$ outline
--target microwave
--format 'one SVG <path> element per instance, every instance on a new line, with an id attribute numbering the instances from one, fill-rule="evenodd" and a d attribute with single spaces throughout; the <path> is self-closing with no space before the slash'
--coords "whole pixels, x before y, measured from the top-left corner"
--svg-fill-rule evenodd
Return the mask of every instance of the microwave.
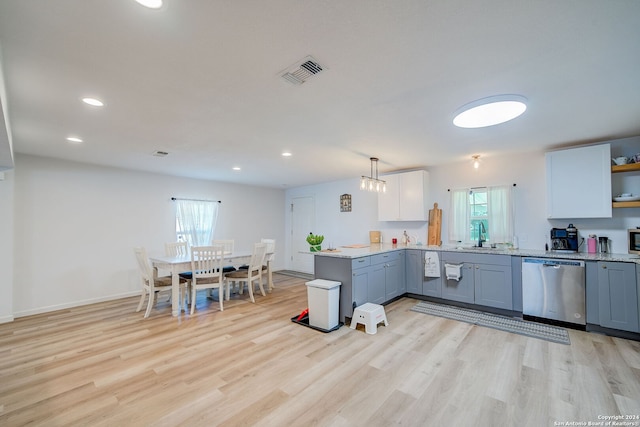
<path id="1" fill-rule="evenodd" d="M 633 229 L 628 229 L 628 252 L 634 254 L 640 254 L 640 228 Z"/>

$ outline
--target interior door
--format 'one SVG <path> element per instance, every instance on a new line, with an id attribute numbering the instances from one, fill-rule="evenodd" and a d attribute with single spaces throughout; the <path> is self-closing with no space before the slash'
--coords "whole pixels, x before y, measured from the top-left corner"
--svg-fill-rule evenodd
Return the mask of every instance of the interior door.
<path id="1" fill-rule="evenodd" d="M 301 272 L 314 274 L 314 256 L 309 253 L 309 245 L 306 241 L 307 235 L 315 228 L 315 206 L 314 197 L 303 197 L 293 198 L 291 204 L 291 265 L 293 270 Z"/>

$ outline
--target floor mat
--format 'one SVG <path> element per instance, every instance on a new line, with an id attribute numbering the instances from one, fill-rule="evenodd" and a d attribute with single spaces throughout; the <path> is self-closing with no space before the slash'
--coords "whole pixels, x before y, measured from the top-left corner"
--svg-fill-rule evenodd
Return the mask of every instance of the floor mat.
<path id="1" fill-rule="evenodd" d="M 508 317 L 462 308 L 432 303 L 422 301 L 415 306 L 410 310 L 422 313 L 447 318 L 481 326 L 490 327 L 496 329 L 562 344 L 570 345 L 570 338 L 567 330 L 563 328 Z"/>

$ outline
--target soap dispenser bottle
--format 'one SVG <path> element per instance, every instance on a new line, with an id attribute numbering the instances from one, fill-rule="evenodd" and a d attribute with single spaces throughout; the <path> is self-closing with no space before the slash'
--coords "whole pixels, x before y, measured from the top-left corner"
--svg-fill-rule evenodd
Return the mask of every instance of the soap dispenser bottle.
<path id="1" fill-rule="evenodd" d="M 407 245 L 409 242 L 409 238 L 407 234 L 406 229 L 403 233 L 401 242 L 402 242 L 403 245 Z"/>

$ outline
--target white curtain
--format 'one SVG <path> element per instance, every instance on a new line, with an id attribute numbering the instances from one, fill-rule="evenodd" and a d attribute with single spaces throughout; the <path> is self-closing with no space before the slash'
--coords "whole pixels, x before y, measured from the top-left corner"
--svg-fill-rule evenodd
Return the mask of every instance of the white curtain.
<path id="1" fill-rule="evenodd" d="M 219 203 L 214 201 L 182 200 L 175 200 L 176 206 L 176 217 L 177 231 L 178 235 L 184 236 L 190 246 L 203 246 L 211 244 L 217 220 L 218 214 Z"/>
<path id="2" fill-rule="evenodd" d="M 511 242 L 514 234 L 514 215 L 513 190 L 513 186 L 496 186 L 492 187 L 487 187 L 488 218 L 489 233 L 490 239 L 492 243 L 506 243 Z"/>
<path id="3" fill-rule="evenodd" d="M 458 189 L 456 190 L 451 190 L 448 231 L 450 242 L 470 242 L 470 222 L 469 189 Z"/>

